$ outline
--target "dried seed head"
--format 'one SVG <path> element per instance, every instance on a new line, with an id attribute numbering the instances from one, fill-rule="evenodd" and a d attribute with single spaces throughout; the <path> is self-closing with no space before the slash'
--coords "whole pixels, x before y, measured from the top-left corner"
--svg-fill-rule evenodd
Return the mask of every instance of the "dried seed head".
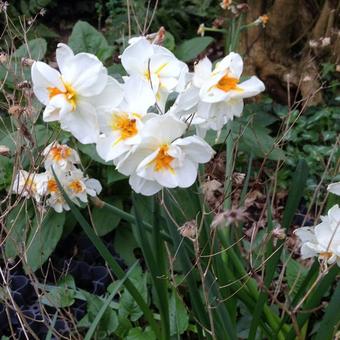
<path id="1" fill-rule="evenodd" d="M 8 147 L 4 145 L 0 145 L 0 155 L 5 156 L 9 155 L 10 149 Z"/>
<path id="2" fill-rule="evenodd" d="M 22 58 L 21 61 L 22 66 L 24 66 L 31 67 L 35 61 L 35 60 L 28 58 Z"/>
<path id="3" fill-rule="evenodd" d="M 195 220 L 190 220 L 192 221 L 187 221 L 183 226 L 179 228 L 179 231 L 182 236 L 188 238 L 192 240 L 193 239 L 196 237 L 197 229 L 197 224 Z"/>
<path id="4" fill-rule="evenodd" d="M 245 174 L 243 173 L 242 173 L 237 172 L 233 173 L 233 180 L 235 184 L 239 186 L 240 185 L 242 185 L 245 177 Z"/>
<path id="5" fill-rule="evenodd" d="M 8 60 L 8 55 L 4 52 L 0 52 L 0 64 L 5 64 Z"/>
<path id="6" fill-rule="evenodd" d="M 16 118 L 17 118 L 23 113 L 24 109 L 24 108 L 19 105 L 13 105 L 9 107 L 8 112 L 8 113 Z"/>
<path id="7" fill-rule="evenodd" d="M 25 80 L 21 82 L 16 85 L 16 86 L 18 89 L 22 89 L 31 88 L 31 83 L 29 81 Z"/>
<path id="8" fill-rule="evenodd" d="M 197 29 L 197 34 L 203 37 L 205 33 L 205 26 L 203 22 L 201 25 L 200 23 L 198 30 Z"/>
<path id="9" fill-rule="evenodd" d="M 229 9 L 230 5 L 231 7 L 232 1 L 233 0 L 224 0 L 220 3 L 220 7 L 225 10 L 228 9 Z"/>
<path id="10" fill-rule="evenodd" d="M 215 228 L 219 226 L 228 226 L 231 224 L 242 222 L 247 216 L 247 214 L 243 208 L 234 209 L 232 208 L 216 215 L 211 225 L 212 228 Z"/>
<path id="11" fill-rule="evenodd" d="M 282 240 L 286 238 L 286 234 L 284 229 L 279 225 L 277 225 L 272 231 L 272 233 L 273 237 L 278 239 L 281 240 Z"/>
<path id="12" fill-rule="evenodd" d="M 2 12 L 6 12 L 7 10 L 7 8 L 9 5 L 7 1 L 0 1 L 0 13 Z"/>
<path id="13" fill-rule="evenodd" d="M 163 26 L 159 28 L 158 32 L 154 33 L 152 39 L 154 44 L 161 45 L 163 44 L 165 37 L 166 30 Z"/>

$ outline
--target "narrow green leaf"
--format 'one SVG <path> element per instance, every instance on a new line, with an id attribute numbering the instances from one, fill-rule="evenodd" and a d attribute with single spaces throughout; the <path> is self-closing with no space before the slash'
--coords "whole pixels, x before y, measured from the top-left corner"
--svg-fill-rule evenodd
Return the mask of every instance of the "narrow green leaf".
<path id="1" fill-rule="evenodd" d="M 49 327 L 48 333 L 47 334 L 45 340 L 50 340 L 52 339 L 53 331 L 55 324 L 57 320 L 57 318 L 58 312 L 56 312 L 53 317 L 52 322 L 48 327 Z"/>
<path id="2" fill-rule="evenodd" d="M 137 202 L 137 195 L 132 194 L 133 207 L 136 222 L 133 226 L 137 240 L 142 250 L 144 257 L 149 268 L 157 295 L 157 301 L 159 306 L 161 317 L 161 322 L 162 326 L 161 329 L 164 339 L 170 339 L 170 333 L 169 310 L 168 303 L 167 280 L 167 273 L 165 263 L 164 245 L 161 239 L 160 230 L 161 224 L 159 216 L 159 212 L 157 208 L 159 202 L 153 202 L 153 209 L 154 220 L 152 237 L 153 235 L 153 242 L 152 246 L 147 237 Z"/>
<path id="3" fill-rule="evenodd" d="M 52 167 L 53 174 L 57 182 L 59 190 L 62 193 L 65 200 L 70 207 L 71 211 L 86 234 L 101 255 L 108 264 L 114 273 L 119 279 L 123 279 L 125 275 L 124 271 L 122 269 L 113 257 L 101 239 L 96 235 L 91 227 L 68 196 L 61 185 L 59 180 L 56 175 Z M 147 319 L 155 334 L 159 335 L 159 329 L 157 324 L 150 309 L 145 301 L 136 288 L 129 279 L 125 279 L 124 285 L 128 290 L 133 297 L 144 313 L 145 318 Z"/>
<path id="4" fill-rule="evenodd" d="M 84 340 L 91 340 L 98 325 L 106 310 L 109 306 L 114 297 L 134 269 L 138 263 L 138 261 L 133 264 L 125 275 L 119 282 L 112 291 L 103 304 L 101 308 L 92 323 L 85 336 Z"/>
<path id="5" fill-rule="evenodd" d="M 339 268 L 335 265 L 330 271 L 321 281 L 309 296 L 309 297 L 304 304 L 302 310 L 298 313 L 297 322 L 298 328 L 302 329 L 304 325 L 308 320 L 312 313 L 313 309 L 319 306 L 323 297 L 329 289 L 335 280 L 336 276 L 339 272 Z M 295 329 L 292 327 L 290 331 L 286 337 L 287 340 L 292 340 L 296 338 Z M 338 303 L 337 306 L 338 308 Z"/>
<path id="6" fill-rule="evenodd" d="M 331 298 L 328 306 L 326 310 L 323 318 L 321 322 L 320 327 L 316 336 L 315 340 L 319 340 L 332 339 L 334 336 L 339 326 L 340 322 L 339 314 L 340 296 L 340 281 L 339 281 L 335 290 Z"/>

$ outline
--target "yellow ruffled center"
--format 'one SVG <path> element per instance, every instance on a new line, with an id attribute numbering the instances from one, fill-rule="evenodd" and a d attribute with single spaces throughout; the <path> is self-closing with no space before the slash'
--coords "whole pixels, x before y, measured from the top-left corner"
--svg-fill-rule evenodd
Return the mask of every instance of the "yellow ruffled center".
<path id="1" fill-rule="evenodd" d="M 82 183 L 78 180 L 76 180 L 72 181 L 69 185 L 69 187 L 74 193 L 78 194 L 82 192 L 83 192 L 83 187 Z"/>
<path id="2" fill-rule="evenodd" d="M 53 146 L 50 150 L 50 152 L 49 152 L 52 157 L 53 160 L 57 162 L 62 160 L 66 159 L 71 156 L 72 152 L 70 148 L 66 146 Z"/>
<path id="3" fill-rule="evenodd" d="M 49 179 L 47 185 L 47 189 L 49 193 L 54 193 L 58 192 L 58 187 L 57 182 L 53 179 Z"/>
<path id="4" fill-rule="evenodd" d="M 112 130 L 114 131 L 118 131 L 120 134 L 120 136 L 116 143 L 121 141 L 132 137 L 138 133 L 137 123 L 135 118 L 130 118 L 127 113 L 122 113 L 118 115 L 113 115 L 111 126 Z"/>
<path id="5" fill-rule="evenodd" d="M 161 146 L 155 159 L 153 160 L 154 166 L 155 171 L 169 170 L 169 171 L 173 172 L 174 170 L 172 166 L 171 167 L 171 163 L 174 159 L 174 157 L 170 156 L 168 153 L 169 146 L 166 144 L 165 144 Z"/>
<path id="6" fill-rule="evenodd" d="M 222 77 L 216 85 L 217 88 L 225 92 L 227 92 L 231 90 L 235 90 L 239 89 L 237 85 L 239 80 L 236 78 L 226 75 Z"/>
<path id="7" fill-rule="evenodd" d="M 65 90 L 66 91 L 63 91 L 56 87 L 48 87 L 49 96 L 49 100 L 50 99 L 57 95 L 62 94 L 64 95 L 68 103 L 71 104 L 72 108 L 72 111 L 75 111 L 76 108 L 77 94 L 75 90 L 70 84 L 63 81 L 62 80 Z"/>

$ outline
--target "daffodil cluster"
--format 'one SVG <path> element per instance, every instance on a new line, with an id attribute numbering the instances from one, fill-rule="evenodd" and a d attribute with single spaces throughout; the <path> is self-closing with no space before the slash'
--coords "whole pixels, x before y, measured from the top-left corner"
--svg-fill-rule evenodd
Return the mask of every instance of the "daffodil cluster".
<path id="1" fill-rule="evenodd" d="M 321 216 L 321 223 L 313 227 L 302 227 L 297 229 L 295 233 L 301 241 L 301 254 L 302 258 L 310 258 L 315 256 L 329 264 L 337 263 L 340 268 L 340 208 L 336 203 L 328 212 L 327 216 Z M 328 191 L 336 195 L 340 195 L 340 182 L 333 183 L 328 186 Z"/>
<path id="2" fill-rule="evenodd" d="M 94 55 L 86 53 L 75 54 L 66 44 L 59 44 L 56 53 L 59 72 L 43 62 L 35 62 L 32 68 L 33 89 L 36 96 L 46 107 L 42 116 L 45 122 L 59 121 L 62 129 L 71 132 L 82 144 L 95 143 L 97 152 L 102 159 L 113 163 L 121 174 L 129 176 L 129 183 L 136 192 L 151 196 L 163 188 L 188 187 L 195 183 L 199 164 L 208 162 L 214 154 L 213 150 L 203 138 L 208 129 L 220 131 L 226 123 L 243 112 L 243 99 L 257 94 L 264 90 L 264 84 L 256 77 L 240 82 L 243 65 L 241 57 L 235 53 L 231 53 L 213 67 L 208 58 L 204 58 L 196 65 L 193 73 L 189 72 L 188 66 L 177 58 L 167 49 L 151 42 L 144 37 L 130 39 L 129 45 L 121 55 L 121 62 L 127 74 L 122 84 L 109 76 L 105 67 Z M 166 113 L 165 109 L 170 94 L 177 95 L 177 99 Z M 197 135 L 189 135 L 188 131 L 191 124 L 196 127 Z"/>
<path id="3" fill-rule="evenodd" d="M 71 209 L 64 199 L 62 193 L 59 189 L 58 185 L 52 170 L 52 167 L 61 185 L 71 200 L 78 205 L 82 202 L 87 203 L 87 195 L 95 196 L 101 192 L 102 187 L 98 180 L 89 178 L 84 175 L 83 171 L 75 166 L 80 163 L 79 155 L 75 150 L 65 145 L 61 145 L 55 142 L 46 147 L 43 152 L 45 171 L 41 173 L 29 172 L 22 170 L 18 172 L 13 183 L 12 192 L 27 198 L 33 198 L 39 203 L 46 202 L 46 206 L 51 206 L 56 212 L 60 212 Z"/>

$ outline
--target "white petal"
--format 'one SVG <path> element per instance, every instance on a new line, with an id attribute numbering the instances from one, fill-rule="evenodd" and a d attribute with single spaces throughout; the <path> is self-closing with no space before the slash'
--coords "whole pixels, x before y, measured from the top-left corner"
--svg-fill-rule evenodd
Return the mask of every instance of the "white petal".
<path id="1" fill-rule="evenodd" d="M 45 122 L 49 122 L 56 121 L 60 119 L 61 112 L 70 112 L 72 109 L 72 105 L 68 103 L 68 102 L 63 94 L 59 94 L 61 95 L 56 95 L 52 97 L 50 101 L 48 103 L 43 113 L 43 119 Z"/>
<path id="2" fill-rule="evenodd" d="M 100 182 L 96 179 L 92 179 L 92 178 L 90 179 L 86 179 L 85 183 L 86 185 L 86 190 L 89 195 L 93 197 L 99 194 L 102 190 L 102 186 Z"/>
<path id="3" fill-rule="evenodd" d="M 304 259 L 310 258 L 316 256 L 318 253 L 313 246 L 313 244 L 309 243 L 304 243 L 301 247 L 301 258 Z"/>
<path id="4" fill-rule="evenodd" d="M 200 88 L 206 81 L 209 77 L 212 70 L 212 64 L 208 57 L 205 57 L 197 63 L 194 67 L 194 72 L 193 83 L 196 87 Z"/>
<path id="5" fill-rule="evenodd" d="M 295 234 L 298 236 L 302 243 L 309 242 L 316 243 L 317 241 L 314 232 L 314 228 L 308 227 L 302 227 L 295 230 L 294 233 Z"/>
<path id="6" fill-rule="evenodd" d="M 72 58 L 69 63 L 65 64 L 62 74 L 63 80 L 74 88 L 79 95 L 87 97 L 92 96 L 99 95 L 104 89 L 106 85 L 108 80 L 107 73 L 106 69 L 96 56 L 88 53 L 79 53 Z"/>
<path id="7" fill-rule="evenodd" d="M 251 78 L 239 84 L 238 87 L 244 91 L 231 91 L 233 92 L 232 97 L 236 97 L 247 98 L 254 96 L 255 96 L 266 89 L 263 82 L 255 76 L 252 76 Z"/>
<path id="8" fill-rule="evenodd" d="M 72 133 L 74 137 L 78 139 L 82 144 L 96 143 L 99 133 L 99 127 L 97 119 L 96 112 L 94 108 L 91 104 L 82 101 L 79 102 L 75 111 L 72 111 L 62 115 L 60 117 L 61 128 Z"/>
<path id="9" fill-rule="evenodd" d="M 176 140 L 172 145 L 177 145 L 181 147 L 181 148 L 185 153 L 187 155 L 185 156 L 198 163 L 205 163 L 209 161 L 216 152 L 211 148 L 209 144 L 207 143 L 201 138 L 197 136 L 190 136 L 185 138 Z"/>
<path id="10" fill-rule="evenodd" d="M 113 109 L 118 107 L 121 103 L 123 99 L 124 92 L 121 84 L 111 76 L 107 76 L 107 83 L 103 91 L 98 95 L 94 96 L 90 98 L 91 103 L 97 108 L 103 109 L 107 108 L 108 109 Z"/>
<path id="11" fill-rule="evenodd" d="M 144 77 L 144 73 L 147 69 L 147 64 L 149 59 L 153 54 L 153 46 L 144 38 L 142 38 L 137 41 L 131 45 L 126 48 L 121 57 L 121 61 L 123 66 L 129 75 L 135 74 L 139 74 Z"/>
<path id="12" fill-rule="evenodd" d="M 226 74 L 235 78 L 239 79 L 242 73 L 243 69 L 243 61 L 240 55 L 236 53 L 232 52 L 230 54 L 225 57 L 219 62 L 216 65 L 214 72 L 216 71 L 218 72 L 222 70 L 226 72 Z"/>
<path id="13" fill-rule="evenodd" d="M 227 100 L 228 99 L 230 95 L 229 91 L 227 92 L 220 89 L 215 86 L 215 84 L 219 81 L 214 81 L 212 82 L 207 83 L 202 87 L 201 88 L 199 94 L 201 100 L 208 103 L 215 103 Z"/>
<path id="14" fill-rule="evenodd" d="M 123 154 L 127 152 L 131 149 L 124 141 L 119 141 L 119 135 L 118 133 L 115 137 L 113 134 L 107 137 L 103 136 L 99 137 L 97 141 L 96 148 L 98 155 L 107 162 L 115 159 L 119 157 Z"/>
<path id="15" fill-rule="evenodd" d="M 56 53 L 56 60 L 61 73 L 62 73 L 66 74 L 69 66 L 69 64 L 73 62 L 74 54 L 72 50 L 68 45 L 61 43 L 60 42 L 57 46 Z"/>
<path id="16" fill-rule="evenodd" d="M 152 137 L 158 140 L 160 144 L 169 144 L 184 133 L 187 127 L 185 123 L 181 121 L 170 115 L 162 115 L 158 117 L 152 118 L 146 122 L 143 132 L 143 136 Z"/>
<path id="17" fill-rule="evenodd" d="M 340 197 L 340 182 L 335 182 L 337 183 L 332 183 L 328 185 L 327 190 L 332 193 L 336 195 L 339 195 Z"/>
<path id="18" fill-rule="evenodd" d="M 151 153 L 154 151 L 147 146 L 142 145 L 137 147 L 137 146 L 130 151 L 122 158 L 117 162 L 116 167 L 119 172 L 127 176 L 131 175 L 137 168 L 140 163 Z"/>
<path id="19" fill-rule="evenodd" d="M 151 88 L 149 83 L 145 79 L 138 75 L 135 75 L 128 78 L 123 86 L 124 88 L 124 102 L 122 106 L 126 112 L 130 112 L 137 113 L 142 115 L 146 114 L 150 106 L 154 105 L 156 100 L 155 95 Z"/>
<path id="20" fill-rule="evenodd" d="M 39 100 L 41 102 L 45 105 L 47 105 L 50 99 L 49 94 L 48 87 L 54 88 L 54 87 L 58 88 L 63 91 L 65 90 L 63 84 L 61 80 L 61 76 L 59 72 L 43 62 L 37 61 L 32 66 L 31 70 L 31 74 L 33 85 L 33 89 L 34 93 Z"/>
<path id="21" fill-rule="evenodd" d="M 175 173 L 177 178 L 177 184 L 179 187 L 186 188 L 191 186 L 195 181 L 197 177 L 197 171 L 198 165 L 190 160 L 189 159 L 185 159 L 181 167 L 175 169 Z"/>
<path id="22" fill-rule="evenodd" d="M 134 173 L 134 174 L 131 175 L 129 179 L 129 183 L 134 191 L 137 193 L 140 193 L 144 195 L 149 196 L 153 195 L 162 189 L 162 186 L 155 181 L 150 181 L 140 177 Z"/>

